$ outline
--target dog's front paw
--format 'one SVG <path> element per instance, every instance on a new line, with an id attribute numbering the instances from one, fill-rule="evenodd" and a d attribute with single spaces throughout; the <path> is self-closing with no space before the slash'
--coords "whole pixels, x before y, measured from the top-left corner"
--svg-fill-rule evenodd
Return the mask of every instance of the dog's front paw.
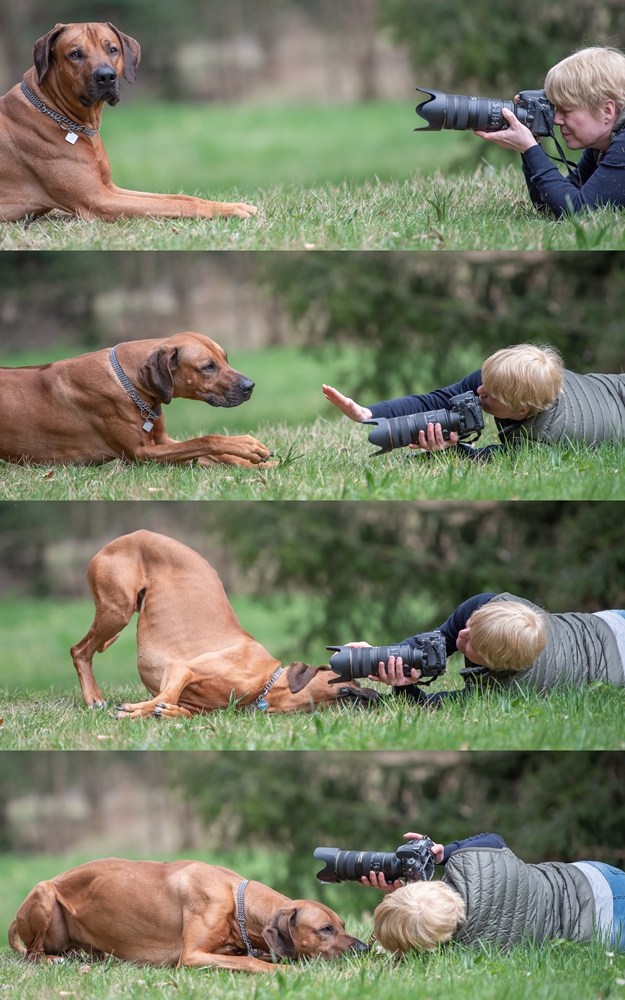
<path id="1" fill-rule="evenodd" d="M 340 700 L 350 701 L 354 704 L 360 707 L 369 707 L 378 703 L 380 699 L 379 693 L 373 689 L 367 688 L 346 686 L 340 688 L 338 693 Z"/>

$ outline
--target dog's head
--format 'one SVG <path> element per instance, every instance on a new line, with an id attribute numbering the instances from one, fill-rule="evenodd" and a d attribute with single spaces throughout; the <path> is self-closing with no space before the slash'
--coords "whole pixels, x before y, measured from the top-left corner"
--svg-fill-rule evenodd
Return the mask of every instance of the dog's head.
<path id="1" fill-rule="evenodd" d="M 224 407 L 235 407 L 248 400 L 256 383 L 229 366 L 226 352 L 208 337 L 195 333 L 182 333 L 169 338 L 152 353 L 140 370 L 140 376 L 146 387 L 159 401 L 166 404 L 176 397 L 200 399 L 213 406 Z"/>
<path id="2" fill-rule="evenodd" d="M 299 958 L 321 956 L 327 960 L 341 955 L 348 951 L 367 951 L 367 946 L 358 939 L 346 933 L 343 923 L 335 912 L 323 904 L 306 900 L 294 900 L 286 906 L 275 912 L 261 933 L 268 947 L 278 958 L 287 957 L 294 960 Z"/>
<path id="3" fill-rule="evenodd" d="M 65 97 L 72 95 L 85 109 L 104 101 L 113 106 L 119 102 L 119 81 L 122 75 L 129 82 L 134 82 L 140 59 L 140 47 L 137 41 L 121 32 L 112 23 L 85 23 L 57 24 L 54 29 L 35 43 L 33 53 L 38 82 L 40 86 L 48 76 L 54 76 L 56 85 Z"/>

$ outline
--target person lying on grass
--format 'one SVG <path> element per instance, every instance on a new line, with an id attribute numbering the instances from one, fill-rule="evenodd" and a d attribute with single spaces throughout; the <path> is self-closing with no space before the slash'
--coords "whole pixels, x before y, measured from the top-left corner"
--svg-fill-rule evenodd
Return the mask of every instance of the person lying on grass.
<path id="1" fill-rule="evenodd" d="M 504 689 L 514 687 L 544 691 L 566 685 L 575 686 L 600 681 L 618 686 L 625 685 L 625 611 L 609 610 L 590 614 L 576 613 L 550 614 L 525 599 L 509 594 L 482 593 L 463 602 L 439 628 L 445 640 L 447 657 L 458 651 L 465 657 L 465 668 L 459 672 L 465 682 L 465 689 L 427 694 L 418 685 L 419 673 L 414 667 L 406 678 L 401 657 L 389 657 L 387 664 L 379 663 L 379 676 L 370 675 L 369 680 L 378 680 L 393 687 L 395 693 L 421 705 L 435 707 L 447 701 L 461 698 L 475 689 Z M 415 637 L 403 640 L 404 644 L 416 645 Z M 367 642 L 349 643 L 353 646 L 369 646 Z"/>
<path id="2" fill-rule="evenodd" d="M 437 864 L 446 867 L 442 880 L 387 884 L 383 875 L 372 872 L 361 880 L 363 884 L 384 890 L 387 894 L 374 913 L 374 934 L 381 945 L 390 952 L 434 951 L 442 944 L 451 940 L 466 944 L 478 942 L 505 948 L 518 943 L 563 939 L 581 943 L 589 941 L 596 935 L 606 944 L 618 950 L 625 950 L 625 872 L 601 862 L 588 861 L 527 864 L 516 857 L 499 835 L 481 834 L 446 846 L 435 843 L 431 849 Z M 406 839 L 419 839 L 422 835 L 408 832 Z"/>
<path id="3" fill-rule="evenodd" d="M 482 409 L 494 417 L 501 444 L 475 448 L 458 443 L 458 435 L 452 431 L 448 440 L 444 440 L 440 424 L 428 425 L 427 433 L 420 431 L 418 444 L 408 446 L 429 451 L 439 451 L 453 447 L 462 454 L 472 458 L 489 459 L 499 448 L 514 446 L 528 440 L 547 443 L 576 442 L 591 444 L 609 440 L 625 440 L 625 375 L 595 374 L 580 375 L 564 369 L 563 359 L 555 348 L 524 343 L 499 350 L 485 360 L 481 368 L 454 384 L 422 395 L 411 395 L 366 406 L 360 405 L 330 386 L 322 385 L 325 398 L 356 423 L 373 418 L 387 418 L 448 408 L 450 399 L 457 394 L 473 391 L 478 395 Z"/>
<path id="4" fill-rule="evenodd" d="M 577 51 L 549 70 L 544 87 L 548 99 L 557 109 L 554 116 L 554 124 L 560 127 L 562 138 L 570 150 L 585 150 L 575 169 L 566 178 L 541 147 L 538 138 L 505 107 L 502 112 L 509 124 L 507 129 L 495 132 L 476 131 L 476 135 L 505 149 L 518 151 L 522 156 L 522 168 L 531 200 L 539 211 L 549 211 L 558 218 L 568 213 L 594 209 L 607 204 L 617 207 L 625 207 L 625 55 L 616 48 L 594 46 Z"/>

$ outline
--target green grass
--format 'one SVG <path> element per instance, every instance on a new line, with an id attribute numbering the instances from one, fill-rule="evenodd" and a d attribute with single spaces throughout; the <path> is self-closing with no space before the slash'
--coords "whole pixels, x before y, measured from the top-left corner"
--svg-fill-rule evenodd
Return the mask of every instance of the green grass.
<path id="1" fill-rule="evenodd" d="M 132 721 L 113 719 L 108 710 L 86 710 L 77 683 L 74 695 L 63 695 L 53 690 L 22 693 L 2 692 L 4 722 L 0 728 L 0 749 L 109 750 L 484 750 L 514 749 L 533 750 L 625 749 L 622 720 L 625 707 L 625 690 L 600 684 L 577 690 L 562 690 L 545 695 L 510 693 L 476 695 L 459 704 L 447 704 L 443 709 L 424 711 L 393 698 L 372 709 L 356 709 L 340 705 L 310 713 L 290 715 L 267 715 L 230 709 L 174 721 L 148 719 Z M 138 680 L 119 687 L 106 682 L 104 669 L 95 665 L 104 696 L 112 707 L 120 701 L 141 701 L 146 693 Z M 129 680 L 136 676 L 134 662 L 127 663 Z M 454 677 L 447 678 L 447 687 L 454 687 Z"/>
<path id="2" fill-rule="evenodd" d="M 83 1000 L 162 1000 L 169 997 L 190 998 L 205 996 L 215 1000 L 284 1000 L 446 1000 L 583 1000 L 625 997 L 625 956 L 595 942 L 584 945 L 558 940 L 539 946 L 517 946 L 504 953 L 483 946 L 463 947 L 456 944 L 426 956 L 410 955 L 402 962 L 377 948 L 363 956 L 346 956 L 332 964 L 317 960 L 282 966 L 275 975 L 257 975 L 202 969 L 158 969 L 110 960 L 89 963 L 86 973 L 84 960 L 68 960 L 61 965 L 28 964 L 4 946 L 0 954 L 1 995 L 28 1000 L 55 1000 L 64 994 Z M 39 881 L 88 858 L 67 856 L 6 857 L 0 861 L 0 920 L 6 928 L 29 889 Z M 347 930 L 366 941 L 372 929 L 371 912 L 379 900 L 379 893 L 363 891 L 363 904 L 371 908 L 359 918 L 346 919 Z M 258 852 L 246 859 L 229 855 L 213 859 L 220 863 L 233 866 L 248 877 L 269 878 L 259 863 L 263 860 Z M 331 904 L 341 913 L 337 890 Z M 213 861 L 207 853 L 201 859 Z"/>
<path id="3" fill-rule="evenodd" d="M 0 225 L 1 249 L 303 249 L 306 245 L 320 249 L 624 249 L 625 237 L 621 213 L 606 209 L 585 220 L 562 221 L 540 218 L 529 202 L 516 155 L 496 150 L 469 133 L 442 132 L 416 135 L 411 131 L 416 120 L 411 99 L 404 102 L 375 102 L 352 106 L 291 106 L 279 107 L 136 104 L 105 112 L 102 132 L 112 164 L 114 179 L 118 185 L 141 190 L 195 193 L 213 199 L 251 202 L 261 209 L 255 220 L 136 220 L 113 223 L 81 222 L 58 214 L 25 227 L 23 223 Z"/>
<path id="4" fill-rule="evenodd" d="M 49 478 L 50 466 L 0 464 L 0 500 L 149 499 L 342 500 L 519 500 L 549 499 L 622 500 L 625 495 L 625 450 L 621 444 L 608 443 L 592 448 L 584 446 L 529 446 L 514 453 L 497 455 L 489 464 L 477 463 L 447 452 L 429 457 L 404 448 L 374 459 L 365 429 L 347 420 L 317 419 L 312 425 L 294 427 L 280 424 L 241 427 L 251 431 L 276 453 L 275 465 L 253 468 L 144 465 L 130 465 L 117 461 L 94 467 L 55 467 Z M 201 422 L 196 432 L 219 429 L 205 424 L 205 409 L 190 403 Z M 481 443 L 496 440 L 491 422 Z"/>

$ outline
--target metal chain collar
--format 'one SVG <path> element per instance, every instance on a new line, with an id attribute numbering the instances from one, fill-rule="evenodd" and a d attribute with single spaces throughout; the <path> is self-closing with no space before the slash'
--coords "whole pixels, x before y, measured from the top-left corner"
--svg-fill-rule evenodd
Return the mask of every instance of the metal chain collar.
<path id="1" fill-rule="evenodd" d="M 265 696 L 279 677 L 283 671 L 283 667 L 279 667 L 274 673 L 271 678 L 257 698 L 248 707 L 249 711 L 255 709 L 264 711 L 268 706 L 268 702 L 265 701 Z"/>
<path id="2" fill-rule="evenodd" d="M 261 958 L 267 953 L 261 950 L 255 950 L 252 945 L 246 930 L 245 921 L 244 896 L 245 888 L 250 880 L 243 880 L 238 886 L 236 894 L 236 905 L 237 909 L 236 918 L 240 928 L 242 938 L 247 950 L 248 957 Z"/>
<path id="3" fill-rule="evenodd" d="M 22 80 L 21 87 L 23 93 L 30 103 L 40 112 L 46 115 L 58 123 L 61 128 L 69 132 L 80 133 L 84 133 L 87 137 L 92 137 L 99 133 L 100 129 L 93 129 L 87 126 L 78 124 L 67 118 L 61 114 L 52 110 L 33 93 L 27 85 L 24 79 Z"/>
<path id="4" fill-rule="evenodd" d="M 126 375 L 119 362 L 117 356 L 117 347 L 113 347 L 110 352 L 109 356 L 111 364 L 121 384 L 131 399 L 140 410 L 141 417 L 145 419 L 143 426 L 143 430 L 149 433 L 152 429 L 155 422 L 162 416 L 162 410 L 160 404 L 154 411 L 138 397 L 130 380 Z"/>

